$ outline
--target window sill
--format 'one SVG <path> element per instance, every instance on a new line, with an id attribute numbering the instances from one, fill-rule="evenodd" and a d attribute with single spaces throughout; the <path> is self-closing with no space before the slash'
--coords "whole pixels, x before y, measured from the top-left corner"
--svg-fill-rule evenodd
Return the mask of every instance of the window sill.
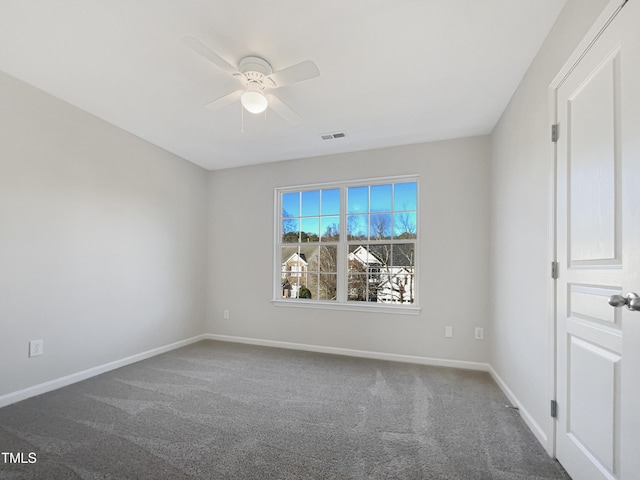
<path id="1" fill-rule="evenodd" d="M 415 306 L 409 306 L 385 304 L 374 304 L 370 305 L 357 303 L 342 303 L 332 302 L 334 303 L 303 300 L 284 300 L 276 299 L 271 301 L 273 305 L 279 307 L 287 307 L 328 310 L 354 311 L 358 312 L 377 313 L 407 315 L 418 315 L 422 308 Z"/>

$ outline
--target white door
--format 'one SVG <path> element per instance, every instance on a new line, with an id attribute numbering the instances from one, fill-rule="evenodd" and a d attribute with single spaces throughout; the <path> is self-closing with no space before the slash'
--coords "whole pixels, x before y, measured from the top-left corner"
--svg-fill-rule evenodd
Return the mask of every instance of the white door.
<path id="1" fill-rule="evenodd" d="M 640 312 L 610 306 L 608 300 L 610 296 L 640 291 L 640 0 L 629 0 L 556 91 L 559 138 L 557 146 L 557 252 L 559 267 L 557 286 L 557 399 L 556 456 L 574 480 L 609 479 L 631 480 L 640 478 Z"/>

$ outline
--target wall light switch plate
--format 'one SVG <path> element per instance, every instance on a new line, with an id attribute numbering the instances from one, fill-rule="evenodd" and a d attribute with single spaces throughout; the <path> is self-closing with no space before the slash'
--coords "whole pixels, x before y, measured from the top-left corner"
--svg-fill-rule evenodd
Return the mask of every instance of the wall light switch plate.
<path id="1" fill-rule="evenodd" d="M 452 326 L 446 326 L 445 329 L 445 337 L 448 338 L 452 338 L 453 336 L 453 330 Z"/>
<path id="2" fill-rule="evenodd" d="M 483 340 L 484 338 L 484 328 L 480 327 L 476 327 L 475 330 L 475 339 L 478 340 Z"/>

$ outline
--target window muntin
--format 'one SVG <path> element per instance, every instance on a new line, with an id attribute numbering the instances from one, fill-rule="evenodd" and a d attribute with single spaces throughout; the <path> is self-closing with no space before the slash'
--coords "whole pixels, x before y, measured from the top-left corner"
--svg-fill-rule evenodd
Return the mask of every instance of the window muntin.
<path id="1" fill-rule="evenodd" d="M 277 247 L 281 292 L 276 298 L 306 300 L 347 304 L 379 303 L 400 305 L 415 304 L 416 298 L 417 193 L 417 177 L 399 179 L 333 184 L 311 189 L 278 189 L 280 235 Z M 345 232 L 341 232 L 341 225 L 346 225 Z"/>
<path id="2" fill-rule="evenodd" d="M 411 243 L 370 243 L 366 244 L 350 243 L 348 259 L 348 301 L 364 301 L 368 302 L 410 304 L 414 303 L 415 297 L 415 245 Z"/>
<path id="3" fill-rule="evenodd" d="M 283 193 L 281 197 L 281 221 L 282 243 L 290 243 L 332 241 L 338 240 L 340 228 L 340 189 L 315 190 Z"/>
<path id="4" fill-rule="evenodd" d="M 337 245 L 330 245 L 308 244 L 307 245 L 287 246 L 281 247 L 282 268 L 281 273 L 282 298 L 303 298 L 335 301 L 337 285 Z"/>
<path id="5" fill-rule="evenodd" d="M 416 229 L 417 182 L 407 182 L 365 186 L 347 187 L 347 234 L 348 240 L 365 240 L 369 239 L 382 240 L 397 238 L 409 239 L 416 238 Z"/>

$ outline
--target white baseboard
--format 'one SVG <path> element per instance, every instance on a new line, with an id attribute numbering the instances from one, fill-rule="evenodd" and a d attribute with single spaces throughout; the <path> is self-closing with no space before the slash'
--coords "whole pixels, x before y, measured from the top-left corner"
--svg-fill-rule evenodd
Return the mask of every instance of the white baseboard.
<path id="1" fill-rule="evenodd" d="M 505 394 L 513 406 L 516 406 L 519 410 L 521 416 L 529 428 L 544 448 L 546 449 L 548 440 L 547 436 L 544 430 L 534 419 L 528 411 L 524 408 L 522 404 L 504 381 L 490 365 L 489 367 L 489 372 L 494 380 Z"/>
<path id="2" fill-rule="evenodd" d="M 71 384 L 79 382 L 95 376 L 130 364 L 206 339 L 206 335 L 199 335 L 184 340 L 150 350 L 108 363 L 62 377 L 14 392 L 0 396 L 0 408 L 34 396 L 49 392 Z"/>
<path id="3" fill-rule="evenodd" d="M 357 357 L 427 365 L 448 367 L 482 371 L 489 371 L 489 365 L 484 363 L 454 360 L 408 355 L 385 353 L 325 346 L 270 340 L 245 337 L 233 336 L 214 334 L 205 334 L 204 338 L 212 340 L 272 347 L 316 352 Z"/>

